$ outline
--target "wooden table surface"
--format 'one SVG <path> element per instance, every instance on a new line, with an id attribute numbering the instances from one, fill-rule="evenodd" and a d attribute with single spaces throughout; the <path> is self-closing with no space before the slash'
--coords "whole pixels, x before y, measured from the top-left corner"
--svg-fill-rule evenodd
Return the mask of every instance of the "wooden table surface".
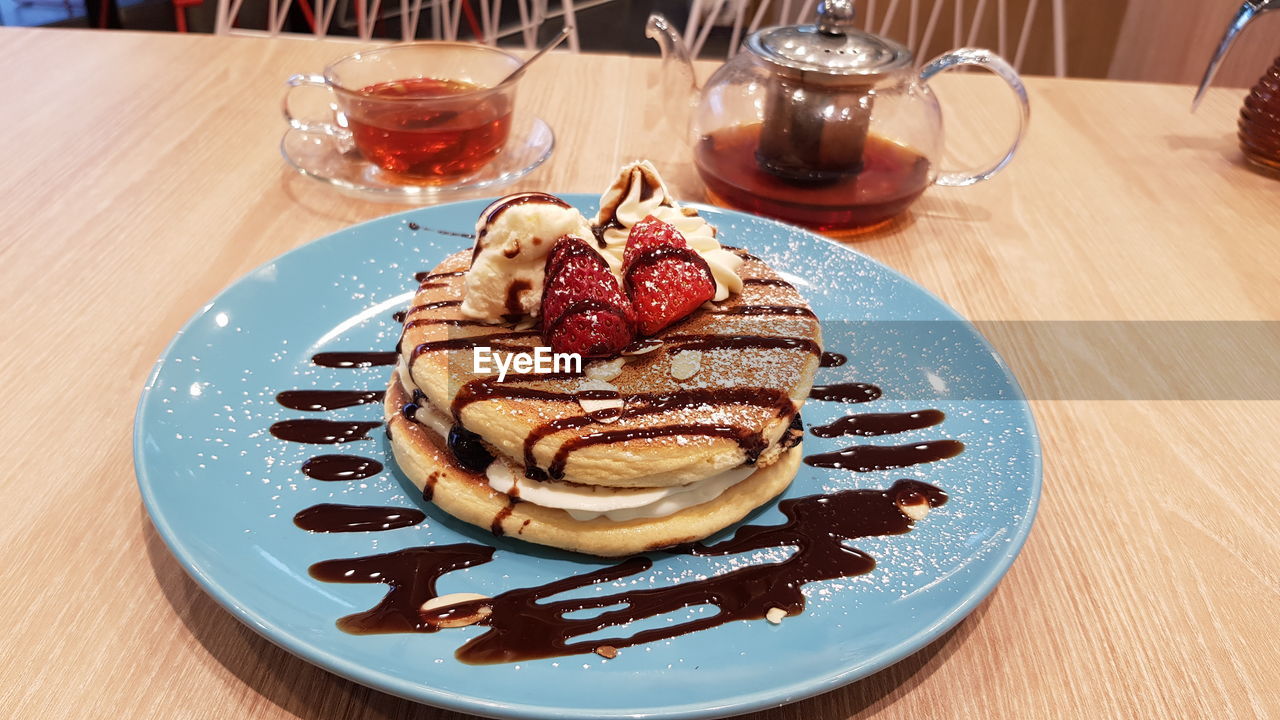
<path id="1" fill-rule="evenodd" d="M 910 659 L 839 691 L 751 716 L 758 719 L 919 718 L 1248 718 L 1280 715 L 1280 651 L 1270 629 L 1280 608 L 1280 507 L 1276 322 L 1280 317 L 1280 183 L 1243 167 L 1232 135 L 1241 91 L 1216 89 L 1194 116 L 1188 87 L 1029 78 L 1034 120 L 1021 155 L 1002 176 L 970 189 L 931 189 L 907 219 L 855 243 L 858 249 L 904 272 L 986 328 L 1029 390 L 1044 442 L 1045 480 L 1040 516 L 1025 550 L 996 592 L 954 630 Z M 1 706 L 8 717 L 163 718 L 459 718 L 338 679 L 276 648 L 224 612 L 184 574 L 146 518 L 136 489 L 130 451 L 134 408 L 148 369 L 176 330 L 213 295 L 253 266 L 319 236 L 402 208 L 346 196 L 287 170 L 277 152 L 283 77 L 316 69 L 351 46 L 300 40 L 0 29 L 0 94 L 3 104 L 0 240 L 1 434 L 6 438 L 0 499 L 9 519 L 0 524 Z M 624 160 L 652 156 L 684 198 L 700 194 L 687 154 L 652 130 L 663 110 L 652 102 L 657 62 L 621 56 L 552 56 L 529 74 L 523 101 L 556 128 L 560 147 L 551 161 L 519 187 L 598 193 Z M 943 81 L 953 138 L 977 132 L 1006 108 L 1000 85 L 967 74 Z"/>

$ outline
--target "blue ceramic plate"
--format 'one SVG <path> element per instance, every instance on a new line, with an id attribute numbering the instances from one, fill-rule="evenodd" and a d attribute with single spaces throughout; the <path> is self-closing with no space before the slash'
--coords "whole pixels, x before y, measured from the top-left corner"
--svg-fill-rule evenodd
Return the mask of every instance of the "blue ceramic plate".
<path id="1" fill-rule="evenodd" d="M 794 282 L 823 321 L 827 349 L 848 355 L 846 365 L 819 370 L 819 383 L 862 381 L 883 387 L 883 399 L 857 406 L 810 400 L 803 412 L 810 427 L 849 412 L 941 409 L 947 418 L 937 426 L 888 437 L 823 439 L 806 436 L 806 453 L 827 452 L 856 443 L 898 444 L 947 438 L 963 441 L 967 449 L 954 458 L 892 470 L 860 473 L 804 466 L 784 498 L 855 488 L 886 488 L 901 477 L 922 480 L 947 490 L 951 500 L 903 535 L 864 538 L 851 543 L 878 560 L 873 572 L 847 579 L 808 584 L 806 611 L 779 624 L 743 620 L 622 651 L 613 661 L 592 654 L 478 667 L 456 661 L 453 651 L 484 628 L 470 627 L 429 634 L 349 635 L 334 627 L 339 617 L 373 607 L 386 592 L 383 585 L 322 583 L 307 574 L 316 561 L 383 553 L 412 546 L 478 541 L 498 548 L 493 562 L 443 576 L 438 591 L 495 594 L 603 567 L 605 562 L 500 538 L 453 520 L 422 500 L 391 462 L 384 433 L 334 447 L 282 442 L 267 431 L 272 422 L 299 417 L 380 420 L 379 403 L 317 413 L 286 409 L 275 398 L 284 389 L 384 389 L 389 367 L 331 368 L 312 364 L 316 352 L 392 350 L 400 327 L 391 315 L 405 306 L 416 286 L 411 276 L 471 242 L 437 230 L 468 233 L 486 200 L 417 209 L 349 228 L 287 253 L 243 277 L 198 312 L 159 359 L 141 397 L 135 425 L 135 459 L 142 496 L 158 531 L 187 571 L 229 611 L 269 639 L 321 667 L 371 687 L 429 704 L 486 716 L 530 718 L 702 718 L 726 716 L 790 702 L 849 683 L 905 658 L 954 626 L 984 598 L 1008 569 L 1030 531 L 1040 490 L 1040 450 L 1030 411 L 1007 367 L 972 326 L 913 282 L 856 252 L 796 228 L 722 209 L 703 209 L 727 243 L 755 252 Z M 320 502 L 418 507 L 428 514 L 422 524 L 381 532 L 312 534 L 293 525 L 294 513 Z M 314 454 L 355 453 L 385 462 L 388 469 L 363 481 L 319 482 L 299 472 L 300 465 Z M 752 561 L 749 557 L 710 558 L 656 554 L 648 580 L 662 584 Z M 776 523 L 783 518 L 773 503 L 748 518 L 754 524 Z M 594 197 L 565 196 L 586 213 L 594 212 Z M 678 614 L 632 625 L 631 630 L 682 620 Z"/>

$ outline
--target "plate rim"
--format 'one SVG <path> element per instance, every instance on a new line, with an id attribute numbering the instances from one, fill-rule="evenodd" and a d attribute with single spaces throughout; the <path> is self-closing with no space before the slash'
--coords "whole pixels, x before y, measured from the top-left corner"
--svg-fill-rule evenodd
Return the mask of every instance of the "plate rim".
<path id="1" fill-rule="evenodd" d="M 236 600 L 232 593 L 200 568 L 189 548 L 178 538 L 151 490 L 154 483 L 144 461 L 144 427 L 148 417 L 147 402 L 173 351 L 192 327 L 228 292 L 260 271 L 303 249 L 356 229 L 427 210 L 460 204 L 484 202 L 493 198 L 472 198 L 399 211 L 347 226 L 308 241 L 275 256 L 236 277 L 193 313 L 166 345 L 148 373 L 136 406 L 133 427 L 132 458 L 138 488 L 150 521 L 171 554 L 200 588 L 233 616 L 273 644 L 326 671 L 375 690 L 435 707 L 487 717 L 541 720 L 551 715 L 568 720 L 600 720 L 630 718 L 668 718 L 672 720 L 711 720 L 782 706 L 823 694 L 869 676 L 915 654 L 953 628 L 987 598 L 1012 566 L 1028 539 L 1038 513 L 1043 483 L 1043 446 L 1033 410 L 1019 382 L 1003 358 L 978 328 L 949 304 L 905 274 L 852 247 L 804 228 L 740 211 L 696 202 L 683 203 L 696 209 L 772 223 L 857 256 L 899 280 L 908 283 L 967 326 L 1010 383 L 1015 402 L 1025 420 L 1029 445 L 1034 448 L 1025 512 L 989 572 L 979 578 L 949 612 L 882 651 L 837 672 L 720 701 L 704 701 L 626 711 L 574 708 L 490 700 L 377 672 L 292 635 Z M 592 196 L 588 193 L 558 193 L 561 197 Z"/>

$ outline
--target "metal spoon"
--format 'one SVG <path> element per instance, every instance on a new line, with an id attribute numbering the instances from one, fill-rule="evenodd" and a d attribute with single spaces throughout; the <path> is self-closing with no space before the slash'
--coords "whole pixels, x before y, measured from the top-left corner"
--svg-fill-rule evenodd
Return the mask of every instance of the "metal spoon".
<path id="1" fill-rule="evenodd" d="M 574 31 L 574 26 L 566 25 L 552 40 L 525 61 L 497 85 L 502 85 L 518 78 L 523 74 L 528 67 L 546 53 L 560 45 Z"/>

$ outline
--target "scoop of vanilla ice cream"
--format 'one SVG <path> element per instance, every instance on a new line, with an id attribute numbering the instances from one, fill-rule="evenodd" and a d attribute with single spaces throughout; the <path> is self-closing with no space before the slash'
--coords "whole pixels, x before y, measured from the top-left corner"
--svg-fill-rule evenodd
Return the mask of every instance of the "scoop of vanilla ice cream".
<path id="1" fill-rule="evenodd" d="M 476 227 L 476 244 L 471 267 L 465 276 L 461 313 L 467 317 L 494 324 L 511 321 L 520 316 L 536 316 L 540 313 L 546 257 L 556 240 L 567 234 L 592 242 L 593 232 L 585 217 L 577 210 L 558 198 L 544 193 L 520 193 L 501 198 L 490 205 L 481 215 Z"/>
<path id="2" fill-rule="evenodd" d="M 600 210 L 592 224 L 603 229 L 602 236 L 606 244 L 600 251 L 616 274 L 620 274 L 627 239 L 632 226 L 649 215 L 674 226 L 685 239 L 688 245 L 708 263 L 716 282 L 715 301 L 725 300 L 731 293 L 741 293 L 743 285 L 738 270 L 744 260 L 737 255 L 722 248 L 716 237 L 716 229 L 690 208 L 683 208 L 675 202 L 654 166 L 646 160 L 625 165 L 617 179 L 601 198 Z"/>

